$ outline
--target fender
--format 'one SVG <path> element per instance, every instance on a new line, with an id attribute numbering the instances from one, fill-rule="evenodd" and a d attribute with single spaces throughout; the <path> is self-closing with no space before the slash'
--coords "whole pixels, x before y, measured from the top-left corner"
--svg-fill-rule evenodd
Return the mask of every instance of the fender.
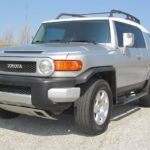
<path id="1" fill-rule="evenodd" d="M 95 77 L 101 78 L 107 81 L 109 84 L 112 91 L 113 99 L 115 105 L 116 103 L 117 95 L 117 91 L 116 76 L 116 72 L 114 67 L 112 66 L 107 66 L 103 67 L 97 67 L 91 68 L 81 74 L 77 77 L 76 78 L 76 85 L 78 85 L 86 83 L 91 79 Z"/>
<path id="2" fill-rule="evenodd" d="M 106 66 L 108 67 L 95 67 L 91 68 L 86 71 L 82 73 L 77 77 L 76 78 L 76 83 L 79 84 L 85 83 L 92 77 L 97 74 L 107 72 L 114 72 L 115 74 L 116 75 L 115 71 L 116 72 L 114 67 L 110 66 Z"/>

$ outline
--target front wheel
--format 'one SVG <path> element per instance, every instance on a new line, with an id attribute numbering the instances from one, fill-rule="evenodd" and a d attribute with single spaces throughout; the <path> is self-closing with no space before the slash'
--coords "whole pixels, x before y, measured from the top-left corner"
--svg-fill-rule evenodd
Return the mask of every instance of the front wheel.
<path id="1" fill-rule="evenodd" d="M 82 130 L 87 133 L 92 135 L 96 135 L 102 133 L 107 129 L 110 119 L 112 108 L 113 101 L 112 98 L 112 93 L 110 87 L 107 82 L 101 79 L 96 81 L 89 86 L 86 91 L 76 103 L 75 112 L 75 120 L 81 129 Z"/>

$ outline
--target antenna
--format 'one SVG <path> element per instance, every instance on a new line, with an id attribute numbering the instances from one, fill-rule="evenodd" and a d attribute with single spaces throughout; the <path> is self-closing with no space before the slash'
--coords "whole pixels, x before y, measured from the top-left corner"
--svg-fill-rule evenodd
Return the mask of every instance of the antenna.
<path id="1" fill-rule="evenodd" d="M 26 0 L 25 9 L 25 25 L 23 30 L 24 34 L 24 40 L 25 44 L 28 44 L 29 42 L 29 25 L 28 20 L 29 14 L 28 16 L 29 10 L 29 0 Z"/>
<path id="2" fill-rule="evenodd" d="M 29 9 L 28 0 L 26 1 L 25 10 L 25 24 L 28 25 L 28 13 Z"/>

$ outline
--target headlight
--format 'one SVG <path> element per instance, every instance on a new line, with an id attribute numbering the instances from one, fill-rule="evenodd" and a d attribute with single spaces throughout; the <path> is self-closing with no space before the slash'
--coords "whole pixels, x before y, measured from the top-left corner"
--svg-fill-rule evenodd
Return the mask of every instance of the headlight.
<path id="1" fill-rule="evenodd" d="M 46 76 L 47 75 L 51 75 L 52 74 L 54 70 L 54 66 L 52 62 L 53 61 L 47 60 L 42 60 L 39 65 L 39 70 L 41 73 L 42 74 Z"/>

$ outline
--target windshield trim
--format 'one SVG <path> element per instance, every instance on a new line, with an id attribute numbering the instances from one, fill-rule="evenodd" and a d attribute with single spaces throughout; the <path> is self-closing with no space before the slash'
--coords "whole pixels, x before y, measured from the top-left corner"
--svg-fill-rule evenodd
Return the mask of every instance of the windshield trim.
<path id="1" fill-rule="evenodd" d="M 108 21 L 108 25 L 109 29 L 108 28 L 109 32 L 109 37 L 110 39 L 109 40 L 110 42 L 103 43 L 99 42 L 95 42 L 95 44 L 111 44 L 112 42 L 111 31 L 110 20 L 107 18 L 101 19 L 103 18 L 98 18 L 100 19 L 84 19 L 80 20 L 82 19 L 72 20 L 74 19 L 70 20 L 65 20 L 61 21 L 62 20 L 57 21 L 57 20 L 47 22 L 43 22 L 38 29 L 32 41 L 32 44 L 36 44 L 36 43 L 35 41 L 34 43 L 35 38 L 37 35 L 42 25 L 47 24 L 55 23 L 59 23 L 60 22 L 60 23 L 67 22 L 79 22 L 83 21 L 81 22 L 88 21 Z M 66 44 L 70 43 L 74 43 L 72 42 L 53 42 L 55 43 L 61 43 L 59 44 L 64 43 L 68 43 Z M 52 42 L 43 42 L 43 41 L 40 43 L 41 42 L 37 43 L 37 44 L 52 43 Z M 93 42 L 89 42 L 90 44 Z M 79 43 L 81 43 L 80 41 Z"/>

